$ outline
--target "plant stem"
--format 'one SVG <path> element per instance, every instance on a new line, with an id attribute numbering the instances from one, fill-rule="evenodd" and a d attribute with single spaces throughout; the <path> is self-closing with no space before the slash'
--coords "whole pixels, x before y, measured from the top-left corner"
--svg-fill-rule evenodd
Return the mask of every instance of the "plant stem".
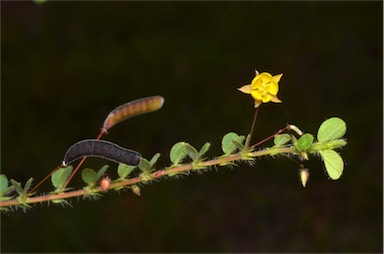
<path id="1" fill-rule="evenodd" d="M 44 182 L 54 173 L 64 165 L 60 164 L 35 186 L 33 186 L 35 187 L 28 192 L 31 193 L 32 193 Z M 83 164 L 87 157 L 85 155 L 80 162 L 70 176 L 64 186 L 63 189 L 65 189 L 67 185 L 68 185 L 70 181 L 81 166 Z M 99 134 L 96 139 L 99 140 L 100 140 L 103 135 L 107 132 L 106 129 L 103 128 Z"/>
<path id="2" fill-rule="evenodd" d="M 254 129 L 258 113 L 259 109 L 259 107 L 257 107 L 255 111 L 255 112 L 252 123 L 251 129 L 248 137 L 247 137 L 245 145 L 246 149 L 249 147 L 252 137 L 252 136 Z"/>
<path id="3" fill-rule="evenodd" d="M 24 203 L 20 203 L 15 199 L 3 201 L 0 202 L 0 207 L 14 206 L 22 204 L 29 204 L 41 202 L 48 202 L 46 201 L 65 199 L 89 194 L 89 191 L 82 189 L 77 190 L 56 194 L 52 194 L 28 198 L 26 199 Z M 150 174 L 150 179 L 154 180 L 165 176 L 186 171 L 193 170 L 194 165 L 191 163 L 187 164 L 158 170 Z M 197 165 L 203 168 L 215 165 L 218 165 L 241 160 L 245 157 L 242 151 L 235 154 L 206 161 L 201 162 Z M 271 154 L 292 153 L 292 147 L 287 147 L 281 148 L 271 148 L 263 150 L 253 152 L 247 155 L 247 158 L 251 158 L 269 155 Z M 110 185 L 109 189 L 112 189 L 131 185 L 144 182 L 148 182 L 148 180 L 145 180 L 139 176 L 133 178 L 124 180 L 114 183 Z M 102 191 L 100 187 L 95 187 L 92 191 L 92 193 L 96 193 Z"/>
<path id="4" fill-rule="evenodd" d="M 277 135 L 279 135 L 281 133 L 290 129 L 290 127 L 288 124 L 287 126 L 279 130 L 273 134 L 266 138 L 251 146 L 250 148 L 254 148 L 273 138 Z"/>

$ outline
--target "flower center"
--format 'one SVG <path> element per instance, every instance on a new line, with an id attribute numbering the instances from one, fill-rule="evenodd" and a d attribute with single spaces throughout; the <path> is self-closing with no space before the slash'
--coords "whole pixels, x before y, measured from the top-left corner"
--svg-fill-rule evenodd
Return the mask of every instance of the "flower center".
<path id="1" fill-rule="evenodd" d="M 260 79 L 260 87 L 259 92 L 261 93 L 262 97 L 264 97 L 268 95 L 269 93 L 269 86 L 271 81 L 270 80 L 266 81 L 267 80 Z"/>

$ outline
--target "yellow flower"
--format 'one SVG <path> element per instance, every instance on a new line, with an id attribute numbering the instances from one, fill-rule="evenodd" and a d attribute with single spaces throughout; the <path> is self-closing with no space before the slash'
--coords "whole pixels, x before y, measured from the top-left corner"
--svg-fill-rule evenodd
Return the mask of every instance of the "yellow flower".
<path id="1" fill-rule="evenodd" d="M 278 84 L 283 74 L 280 74 L 273 76 L 270 73 L 264 72 L 260 74 L 256 71 L 256 77 L 252 80 L 251 84 L 245 85 L 237 89 L 243 93 L 250 94 L 255 100 L 255 108 L 260 107 L 261 103 L 265 103 L 271 101 L 275 103 L 279 103 L 283 102 L 277 97 L 277 95 L 279 88 Z"/>

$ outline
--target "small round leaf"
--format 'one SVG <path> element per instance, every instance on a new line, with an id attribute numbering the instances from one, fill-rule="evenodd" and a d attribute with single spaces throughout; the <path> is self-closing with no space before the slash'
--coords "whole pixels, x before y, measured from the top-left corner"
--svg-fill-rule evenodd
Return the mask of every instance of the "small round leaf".
<path id="1" fill-rule="evenodd" d="M 184 142 L 178 142 L 171 148 L 170 155 L 170 159 L 172 163 L 177 165 L 178 164 L 184 159 L 187 154 L 186 145 L 188 144 Z"/>
<path id="2" fill-rule="evenodd" d="M 93 185 L 97 183 L 98 177 L 97 173 L 93 170 L 89 168 L 85 168 L 84 170 L 83 168 L 81 175 L 84 182 L 89 185 Z"/>
<path id="3" fill-rule="evenodd" d="M 8 180 L 6 176 L 7 175 L 1 174 L 0 175 L 0 193 L 3 193 L 8 187 Z"/>
<path id="4" fill-rule="evenodd" d="M 344 163 L 342 158 L 338 153 L 333 150 L 328 149 L 330 150 L 326 150 L 320 151 L 320 154 L 324 161 L 324 162 L 327 172 L 331 179 L 336 180 L 342 175 L 344 167 Z"/>
<path id="5" fill-rule="evenodd" d="M 139 166 L 138 164 L 139 169 L 143 172 L 146 172 L 150 171 L 151 167 L 151 166 L 150 162 L 146 159 L 145 158 L 141 158 L 140 161 Z"/>
<path id="6" fill-rule="evenodd" d="M 234 139 L 239 136 L 237 134 L 233 132 L 229 132 L 223 137 L 222 142 L 222 149 L 225 154 L 230 154 L 236 148 L 232 141 Z"/>
<path id="7" fill-rule="evenodd" d="M 73 168 L 72 166 L 67 166 L 69 167 L 65 167 L 61 168 L 54 173 L 53 173 L 51 177 L 51 181 L 54 187 L 57 189 L 61 188 L 65 183 L 69 177 L 72 172 Z"/>
<path id="8" fill-rule="evenodd" d="M 295 143 L 295 147 L 300 151 L 304 151 L 310 147 L 312 145 L 314 138 L 312 134 L 307 133 L 303 135 L 299 138 L 299 140 Z"/>
<path id="9" fill-rule="evenodd" d="M 121 163 L 119 163 L 117 171 L 120 178 L 123 179 L 127 177 L 136 167 L 136 166 L 129 165 Z"/>
<path id="10" fill-rule="evenodd" d="M 319 128 L 317 136 L 318 141 L 324 141 L 336 139 L 341 138 L 346 132 L 346 123 L 341 119 L 337 117 L 333 117 L 329 119 L 328 119 L 323 122 Z"/>
<path id="11" fill-rule="evenodd" d="M 198 151 L 191 145 L 187 143 L 186 142 L 185 148 L 189 157 L 194 161 L 197 159 L 198 159 L 199 155 Z"/>
<path id="12" fill-rule="evenodd" d="M 239 142 L 240 142 L 241 144 L 245 137 L 244 136 L 240 136 L 237 134 L 233 132 L 229 132 L 223 137 L 222 142 L 222 149 L 225 154 L 230 154 L 237 149 L 236 145 L 231 141 L 235 140 Z M 243 138 L 240 138 L 241 137 Z"/>
<path id="13" fill-rule="evenodd" d="M 276 146 L 280 146 L 285 144 L 291 140 L 291 136 L 288 134 L 279 134 L 281 135 L 276 135 L 274 138 L 274 143 Z"/>

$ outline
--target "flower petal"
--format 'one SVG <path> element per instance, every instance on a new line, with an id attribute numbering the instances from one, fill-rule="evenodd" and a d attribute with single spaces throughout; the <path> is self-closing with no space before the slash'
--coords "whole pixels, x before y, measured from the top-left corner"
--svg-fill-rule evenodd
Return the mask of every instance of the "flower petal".
<path id="1" fill-rule="evenodd" d="M 251 94 L 251 85 L 249 84 L 247 85 L 245 85 L 240 88 L 238 88 L 238 90 L 246 94 Z"/>
<path id="2" fill-rule="evenodd" d="M 261 74 L 260 72 L 260 76 L 263 76 L 263 78 L 269 79 L 273 78 L 272 77 L 271 73 L 266 72 L 262 72 Z"/>
<path id="3" fill-rule="evenodd" d="M 260 87 L 261 81 L 261 76 L 260 74 L 256 76 L 255 76 L 252 81 L 251 84 L 252 89 L 258 89 Z"/>
<path id="4" fill-rule="evenodd" d="M 272 77 L 275 82 L 278 83 L 283 75 L 284 74 L 279 74 L 277 75 L 276 75 Z"/>
<path id="5" fill-rule="evenodd" d="M 264 83 L 266 83 L 273 78 L 271 74 L 266 72 L 261 73 L 259 76 L 261 77 L 266 81 L 268 81 Z"/>
<path id="6" fill-rule="evenodd" d="M 262 99 L 262 102 L 265 103 L 271 101 L 271 100 L 273 96 L 269 94 L 265 94 Z"/>
<path id="7" fill-rule="evenodd" d="M 260 106 L 262 102 L 261 100 L 255 100 L 254 108 L 255 107 L 256 108 Z"/>
<path id="8" fill-rule="evenodd" d="M 270 81 L 268 88 L 268 92 L 273 95 L 277 95 L 279 88 L 278 84 L 277 83 L 272 81 L 271 83 Z"/>
<path id="9" fill-rule="evenodd" d="M 282 103 L 282 102 L 277 96 L 273 96 L 271 99 L 272 102 L 277 103 Z"/>
<path id="10" fill-rule="evenodd" d="M 262 94 L 258 91 L 260 90 L 252 90 L 251 92 L 251 96 L 256 100 L 262 100 Z"/>

